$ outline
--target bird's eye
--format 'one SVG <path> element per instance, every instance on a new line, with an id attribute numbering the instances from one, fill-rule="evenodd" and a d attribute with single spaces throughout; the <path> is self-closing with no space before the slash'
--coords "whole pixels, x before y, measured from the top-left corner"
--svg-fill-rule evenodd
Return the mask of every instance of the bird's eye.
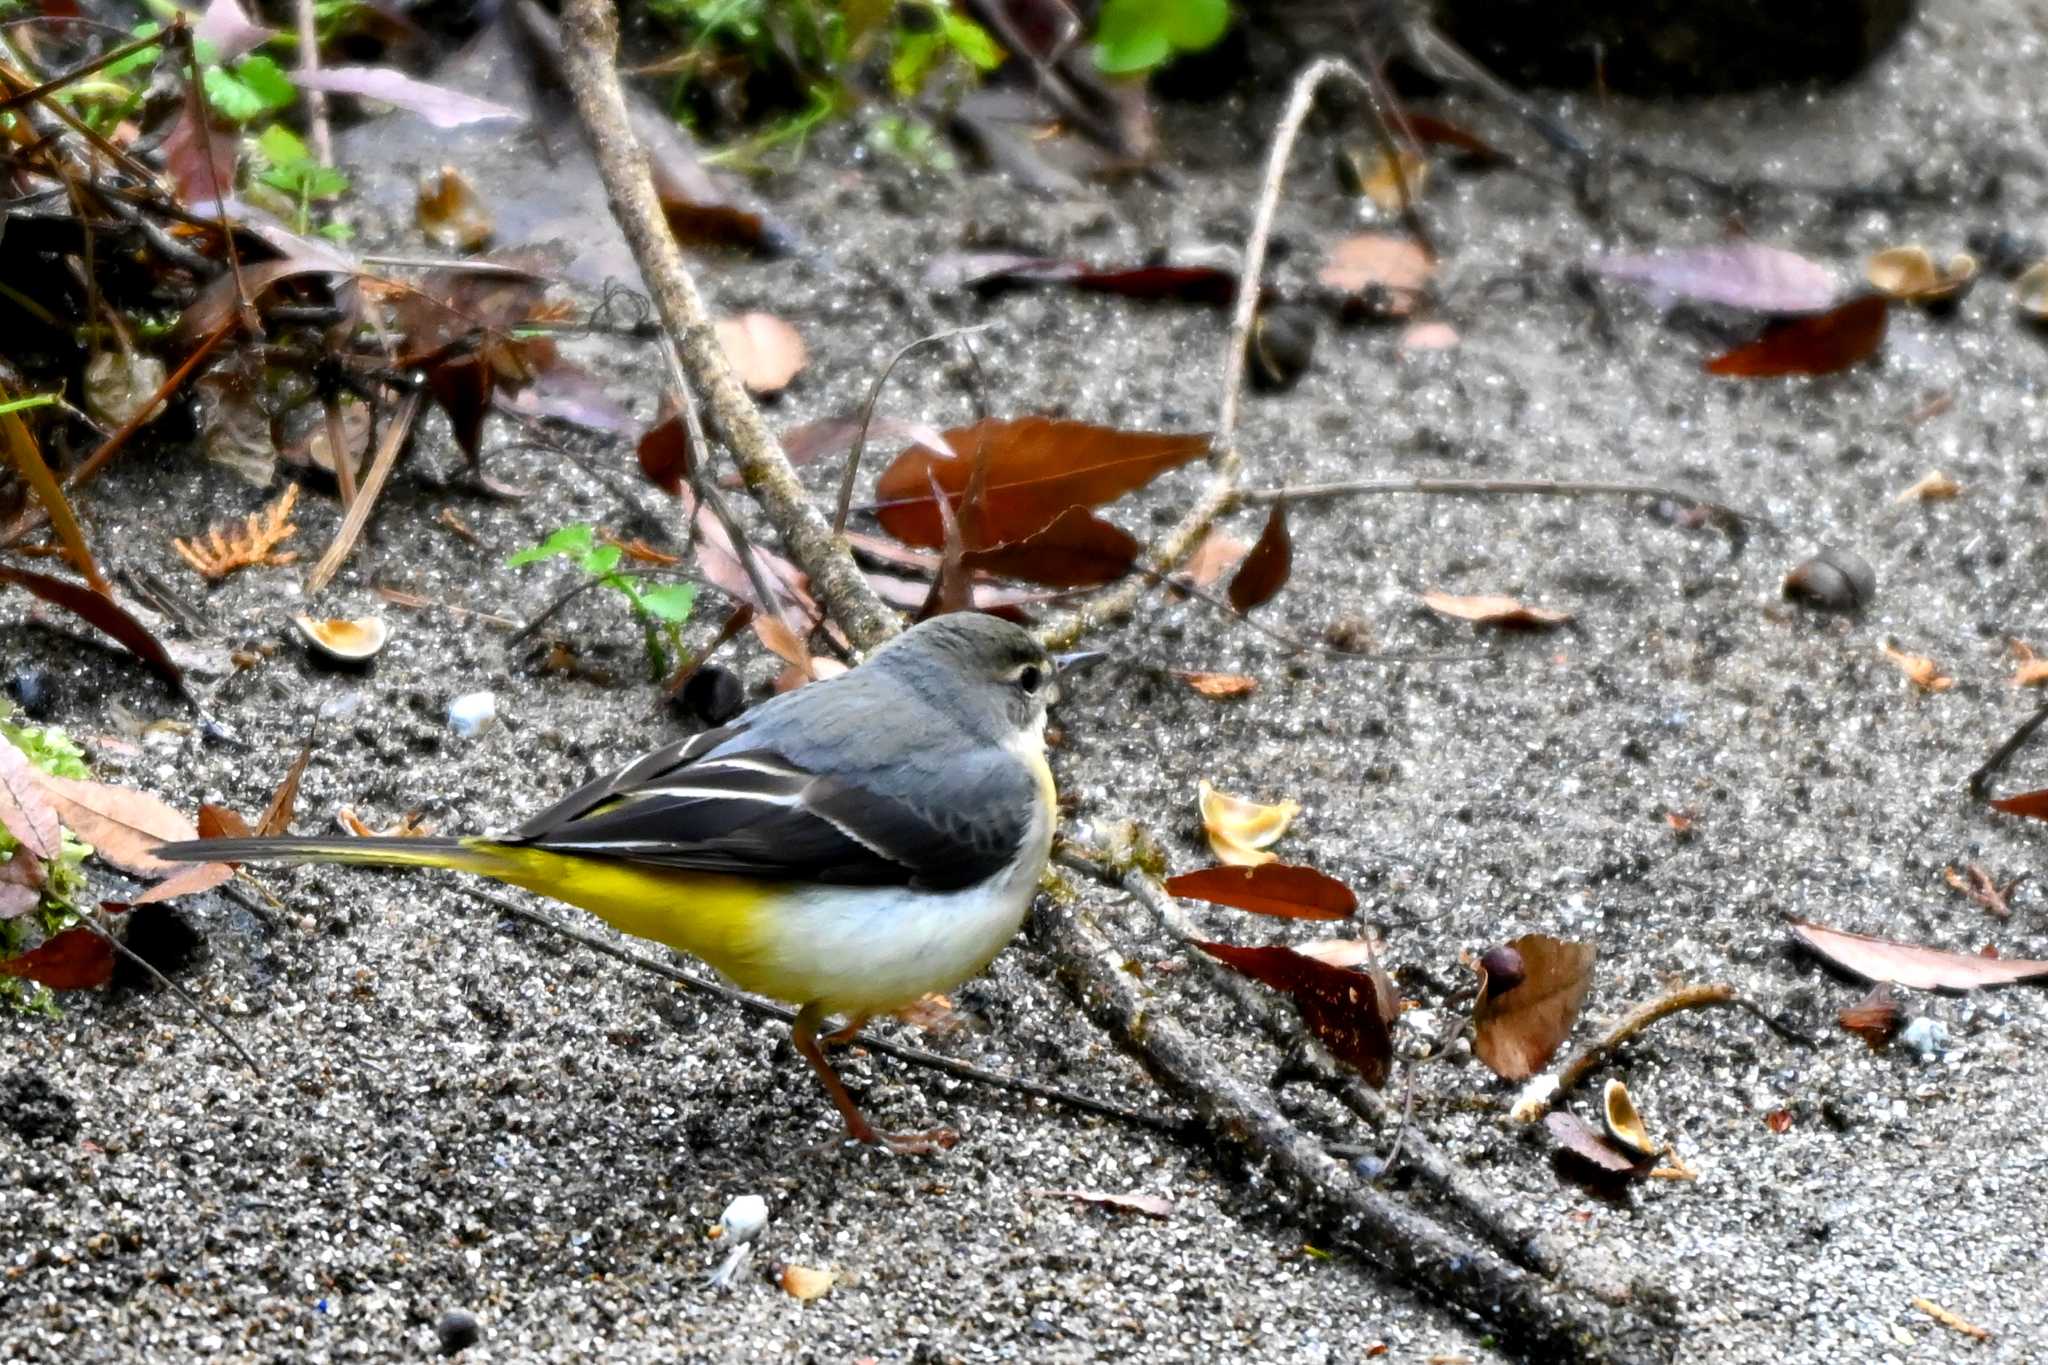
<path id="1" fill-rule="evenodd" d="M 1036 694 L 1044 684 L 1044 672 L 1037 665 L 1025 665 L 1017 672 L 1017 684 L 1026 694 Z"/>

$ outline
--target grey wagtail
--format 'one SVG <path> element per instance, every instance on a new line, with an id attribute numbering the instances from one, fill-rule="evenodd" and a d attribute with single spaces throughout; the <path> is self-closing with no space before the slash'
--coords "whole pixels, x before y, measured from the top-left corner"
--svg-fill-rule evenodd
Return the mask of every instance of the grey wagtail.
<path id="1" fill-rule="evenodd" d="M 1048 707 L 1058 696 L 1058 665 L 1026 630 L 991 616 L 958 612 L 910 628 L 849 672 L 767 701 L 730 724 L 656 750 L 578 789 L 507 836 L 455 838 L 230 838 L 165 844 L 157 853 L 168 860 L 321 862 L 457 869 L 512 884 L 591 911 L 622 931 L 690 952 L 743 988 L 801 1006 L 792 1040 L 822 1081 L 854 1140 L 905 1153 L 952 1146 L 952 1132 L 886 1135 L 871 1127 L 826 1058 L 824 1048 L 853 1038 L 870 1015 L 900 1009 L 982 971 L 1020 928 L 1048 860 L 1056 820 L 1055 789 L 1043 741 Z M 850 1022 L 824 1039 L 819 1028 L 834 1015 Z"/>

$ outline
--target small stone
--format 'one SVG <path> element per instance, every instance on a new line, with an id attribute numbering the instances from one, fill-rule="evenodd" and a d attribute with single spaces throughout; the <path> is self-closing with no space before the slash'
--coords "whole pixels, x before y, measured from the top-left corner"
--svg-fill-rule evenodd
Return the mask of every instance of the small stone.
<path id="1" fill-rule="evenodd" d="M 495 723 L 497 714 L 494 694 L 487 690 L 458 696 L 449 702 L 447 715 L 450 728 L 461 738 L 473 738 L 483 733 Z"/>
<path id="2" fill-rule="evenodd" d="M 481 1334 L 480 1324 L 474 1313 L 461 1309 L 451 1309 L 444 1312 L 437 1321 L 435 1329 L 441 1354 L 452 1356 L 477 1343 Z"/>
<path id="3" fill-rule="evenodd" d="M 1900 1042 L 1924 1064 L 1939 1061 L 1946 1052 L 1948 1041 L 1948 1029 L 1940 1021 L 1925 1017 L 1919 1017 L 1910 1021 L 1899 1036 Z"/>
<path id="4" fill-rule="evenodd" d="M 761 1195 L 741 1195 L 732 1200 L 722 1214 L 719 1223 L 722 1237 L 732 1244 L 743 1244 L 755 1239 L 769 1220 L 769 1207 Z"/>

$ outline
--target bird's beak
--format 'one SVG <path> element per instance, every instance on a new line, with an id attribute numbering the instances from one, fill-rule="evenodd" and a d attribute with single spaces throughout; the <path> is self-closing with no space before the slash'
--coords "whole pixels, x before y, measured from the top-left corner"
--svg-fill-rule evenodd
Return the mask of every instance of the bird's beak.
<path id="1" fill-rule="evenodd" d="M 1065 653 L 1054 656 L 1053 660 L 1057 674 L 1064 676 L 1070 673 L 1083 671 L 1109 657 L 1105 651 L 1093 650 L 1084 650 Z"/>

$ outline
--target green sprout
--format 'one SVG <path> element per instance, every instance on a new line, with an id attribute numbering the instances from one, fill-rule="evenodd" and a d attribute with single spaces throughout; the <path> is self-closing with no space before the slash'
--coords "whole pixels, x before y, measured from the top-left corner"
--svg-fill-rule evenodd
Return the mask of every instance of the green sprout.
<path id="1" fill-rule="evenodd" d="M 0 959 L 16 956 L 31 946 L 31 942 L 44 940 L 80 922 L 79 902 L 88 887 L 83 862 L 93 850 L 67 829 L 63 830 L 60 857 L 45 863 L 39 901 L 34 910 L 13 918 L 0 918 Z M 12 743 L 37 767 L 53 776 L 84 779 L 88 776 L 82 749 L 59 728 L 14 723 L 12 706 L 0 700 L 0 743 Z M 19 1012 L 58 1015 L 54 995 L 48 988 L 20 978 L 0 975 L 0 1002 Z M 0 867 L 12 862 L 20 849 L 17 841 L 0 827 Z M 31 922 L 41 927 L 40 935 L 30 935 L 25 928 Z"/>
<path id="2" fill-rule="evenodd" d="M 1098 15 L 1093 50 L 1098 68 L 1111 76 L 1148 72 L 1167 63 L 1177 55 L 1204 50 L 1219 41 L 1231 20 L 1229 0 L 1105 0 Z"/>
<path id="3" fill-rule="evenodd" d="M 588 524 L 574 524 L 561 528 L 541 542 L 509 556 L 506 567 L 516 568 L 551 558 L 566 558 L 576 565 L 593 584 L 623 596 L 643 628 L 651 677 L 658 681 L 671 671 L 671 660 L 685 654 L 680 628 L 690 619 L 697 591 L 692 583 L 650 584 L 618 569 L 625 552 L 618 544 L 597 544 L 594 528 Z"/>

